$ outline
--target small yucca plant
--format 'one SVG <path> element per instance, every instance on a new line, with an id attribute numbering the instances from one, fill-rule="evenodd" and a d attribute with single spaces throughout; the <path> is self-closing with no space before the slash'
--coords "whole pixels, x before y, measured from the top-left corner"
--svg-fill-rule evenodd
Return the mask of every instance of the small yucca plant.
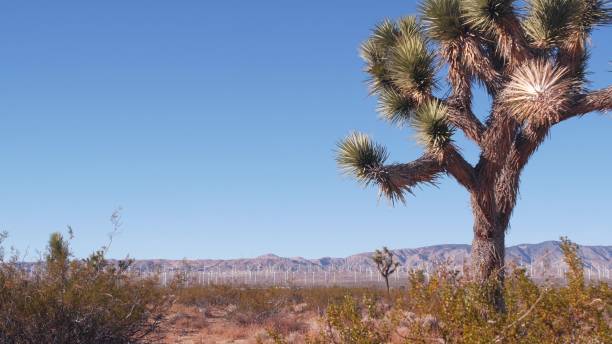
<path id="1" fill-rule="evenodd" d="M 469 191 L 474 217 L 474 239 L 472 249 L 473 276 L 481 283 L 492 278 L 501 286 L 504 276 L 504 238 L 516 201 L 521 173 L 530 158 L 547 136 L 551 127 L 562 121 L 596 111 L 606 111 L 612 108 L 612 87 L 587 91 L 586 71 L 589 36 L 594 27 L 611 23 L 612 13 L 607 0 L 527 0 L 526 13 L 518 14 L 515 0 L 423 0 L 420 6 L 420 19 L 413 16 L 403 18 L 395 22 L 387 20 L 375 27 L 371 36 L 362 45 L 361 52 L 370 81 L 370 91 L 378 97 L 380 117 L 396 125 L 412 127 L 416 133 L 416 139 L 424 148 L 424 155 L 411 163 L 387 164 L 388 154 L 384 147 L 373 142 L 365 134 L 353 133 L 339 143 L 337 160 L 340 167 L 366 185 L 378 184 L 381 194 L 393 201 L 405 201 L 405 195 L 420 183 L 434 183 L 439 176 L 446 174 L 452 176 Z M 480 118 L 472 112 L 472 88 L 476 82 L 485 87 L 492 101 L 491 111 L 486 118 Z M 480 160 L 474 166 L 465 160 L 453 140 L 456 131 L 461 131 L 481 149 Z M 441 82 L 437 74 L 445 64 L 447 72 L 446 83 Z M 499 310 L 504 308 L 499 288 L 494 299 Z"/>
<path id="2" fill-rule="evenodd" d="M 382 250 L 376 250 L 372 258 L 372 259 L 376 265 L 378 271 L 383 278 L 384 279 L 388 298 L 390 298 L 390 290 L 389 277 L 396 271 L 400 264 L 400 263 L 396 261 L 393 253 L 387 247 L 383 247 Z"/>

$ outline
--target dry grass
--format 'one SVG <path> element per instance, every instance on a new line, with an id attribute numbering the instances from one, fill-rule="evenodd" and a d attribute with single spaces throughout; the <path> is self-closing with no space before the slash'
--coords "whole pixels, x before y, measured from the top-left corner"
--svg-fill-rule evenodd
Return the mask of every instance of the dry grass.
<path id="1" fill-rule="evenodd" d="M 428 280 L 419 270 L 411 275 L 408 288 L 404 290 L 393 290 L 390 298 L 385 297 L 385 289 L 319 288 L 293 288 L 195 287 L 176 290 L 182 313 L 188 308 L 193 314 L 182 326 L 191 326 L 192 332 L 182 337 L 174 335 L 169 342 L 202 343 L 345 343 L 365 344 L 388 343 L 612 343 L 612 291 L 606 283 L 586 285 L 575 245 L 568 241 L 563 242 L 565 260 L 570 268 L 565 286 L 549 282 L 538 285 L 527 277 L 524 270 L 514 269 L 508 276 L 505 286 L 506 313 L 498 313 L 487 299 L 487 289 L 495 286 L 478 285 L 441 266 Z M 196 313 L 207 323 L 198 327 L 189 325 Z M 171 334 L 180 333 L 176 327 Z"/>
<path id="2" fill-rule="evenodd" d="M 268 287 L 262 288 L 243 286 L 211 286 L 193 286 L 185 288 L 178 287 L 170 291 L 176 296 L 176 302 L 170 311 L 170 315 L 163 329 L 165 334 L 164 343 L 274 343 L 280 341 L 290 343 L 304 343 L 307 339 L 320 331 L 321 319 L 329 306 L 342 301 L 347 294 L 362 297 L 367 296 L 381 300 L 384 296 L 384 290 L 364 288 L 323 287 L 311 288 L 282 288 Z"/>
<path id="3" fill-rule="evenodd" d="M 162 329 L 164 333 L 163 343 L 248 343 L 273 342 L 269 334 L 277 334 L 293 343 L 303 343 L 306 335 L 316 329 L 318 315 L 311 311 L 299 312 L 289 309 L 276 316 L 270 317 L 258 323 L 243 324 L 229 317 L 224 309 L 205 310 L 201 308 L 179 304 L 175 304 L 170 311 L 171 315 Z"/>

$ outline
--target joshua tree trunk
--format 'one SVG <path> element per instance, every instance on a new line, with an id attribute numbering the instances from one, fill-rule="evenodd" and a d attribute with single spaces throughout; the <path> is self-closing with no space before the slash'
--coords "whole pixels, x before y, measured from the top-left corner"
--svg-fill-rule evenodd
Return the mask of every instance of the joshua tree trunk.
<path id="1" fill-rule="evenodd" d="M 506 227 L 501 224 L 498 208 L 495 201 L 493 187 L 489 185 L 475 187 L 470 184 L 472 191 L 472 207 L 474 220 L 473 227 L 473 236 L 471 252 L 471 273 L 475 281 L 485 286 L 490 287 L 491 294 L 489 296 L 490 300 L 498 311 L 504 311 L 505 307 L 502 290 L 503 286 L 504 278 L 505 234 Z M 488 178 L 484 177 L 482 182 L 486 182 Z"/>
<path id="2" fill-rule="evenodd" d="M 390 292 L 389 277 L 387 276 L 386 275 L 385 279 L 387 294 L 388 299 L 390 300 L 391 296 L 390 297 Z"/>
<path id="3" fill-rule="evenodd" d="M 484 281 L 492 277 L 498 277 L 503 278 L 504 258 L 505 251 L 504 240 L 505 234 L 503 229 L 498 227 L 490 228 L 483 225 L 481 219 L 476 218 L 474 226 L 474 237 L 472 243 L 471 255 L 472 273 L 477 280 Z"/>
<path id="4" fill-rule="evenodd" d="M 472 269 L 475 275 L 475 280 L 485 286 L 490 287 L 488 297 L 497 311 L 505 312 L 505 304 L 503 296 L 504 270 L 504 232 L 499 230 L 494 232 L 491 237 L 481 237 L 475 234 L 472 244 L 471 258 L 472 260 Z"/>

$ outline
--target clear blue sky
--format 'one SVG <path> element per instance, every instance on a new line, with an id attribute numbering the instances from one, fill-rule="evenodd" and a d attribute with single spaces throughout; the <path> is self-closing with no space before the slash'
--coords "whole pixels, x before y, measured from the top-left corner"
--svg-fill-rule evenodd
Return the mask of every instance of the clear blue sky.
<path id="1" fill-rule="evenodd" d="M 396 248 L 445 243 L 470 243 L 472 235 L 468 195 L 452 180 L 444 179 L 438 188 L 426 187 L 407 199 L 408 205 L 392 207 L 377 198 L 377 190 L 363 188 L 337 172 L 333 150 L 336 142 L 353 129 L 368 133 L 388 146 L 393 161 L 407 161 L 421 154 L 410 130 L 393 128 L 377 118 L 375 99 L 368 96 L 357 47 L 379 20 L 415 13 L 412 1 L 106 1 L 7 1 L 0 5 L 0 229 L 10 232 L 10 244 L 36 258 L 36 250 L 43 250 L 48 234 L 72 225 L 77 235 L 72 244 L 79 257 L 104 244 L 110 228 L 109 217 L 114 208 L 123 206 L 123 230 L 115 239 L 109 255 L 151 258 L 249 257 L 271 252 L 287 256 L 342 256 L 386 245 Z M 584 244 L 611 244 L 612 116 L 593 114 L 558 126 L 524 172 L 521 196 L 507 240 L 509 244 L 557 239 L 562 234 Z M 612 84 L 610 28 L 595 32 L 591 68 L 594 88 Z M 468 145 L 463 151 L 473 162 L 477 152 Z M 487 108 L 481 98 L 476 109 L 481 115 Z"/>

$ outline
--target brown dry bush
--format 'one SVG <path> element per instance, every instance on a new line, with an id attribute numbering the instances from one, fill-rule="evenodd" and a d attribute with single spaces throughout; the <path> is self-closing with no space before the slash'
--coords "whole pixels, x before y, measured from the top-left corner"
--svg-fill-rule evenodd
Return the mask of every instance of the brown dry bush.
<path id="1" fill-rule="evenodd" d="M 192 285 L 187 287 L 179 287 L 172 292 L 177 296 L 177 306 L 197 308 L 203 319 L 208 318 L 221 318 L 228 322 L 228 327 L 233 324 L 246 329 L 255 327 L 267 330 L 267 335 L 258 339 L 263 343 L 304 343 L 304 338 L 312 329 L 313 324 L 319 316 L 325 314 L 327 308 L 341 302 L 348 294 L 357 297 L 367 297 L 373 300 L 380 301 L 385 298 L 385 292 L 381 289 L 332 287 L 317 287 L 309 288 L 287 287 L 289 288 L 221 285 L 202 286 Z M 217 321 L 210 319 L 211 323 Z"/>
<path id="2" fill-rule="evenodd" d="M 360 298 L 365 296 L 378 300 L 382 300 L 385 294 L 382 290 L 367 288 L 323 287 L 300 288 L 296 287 L 283 288 L 279 287 L 262 287 L 221 285 L 210 285 L 208 286 L 199 286 L 179 287 L 173 291 L 177 298 L 177 302 L 181 304 L 200 308 L 210 315 L 214 313 L 225 316 L 242 324 L 261 323 L 268 318 L 273 317 L 281 313 L 301 313 L 307 311 L 313 311 L 320 315 L 324 314 L 328 306 L 342 302 L 347 294 Z"/>
<path id="3" fill-rule="evenodd" d="M 177 288 L 174 292 L 177 296 L 177 302 L 185 305 L 198 307 L 204 309 L 204 313 L 212 317 L 216 316 L 223 317 L 242 325 L 257 324 L 261 324 L 283 311 L 291 304 L 291 300 L 294 296 L 291 290 L 278 288 L 260 288 L 219 285 L 211 286 L 194 286 L 181 288 Z"/>
<path id="4" fill-rule="evenodd" d="M 130 278 L 127 271 L 132 261 L 122 261 L 117 264 L 108 264 L 104 256 L 105 250 L 97 251 L 85 260 L 72 259 L 68 242 L 57 232 L 51 236 L 45 258 L 29 271 L 14 259 L 5 262 L 0 256 L 0 343 L 144 343 L 156 341 L 156 332 L 172 299 L 151 280 Z"/>

